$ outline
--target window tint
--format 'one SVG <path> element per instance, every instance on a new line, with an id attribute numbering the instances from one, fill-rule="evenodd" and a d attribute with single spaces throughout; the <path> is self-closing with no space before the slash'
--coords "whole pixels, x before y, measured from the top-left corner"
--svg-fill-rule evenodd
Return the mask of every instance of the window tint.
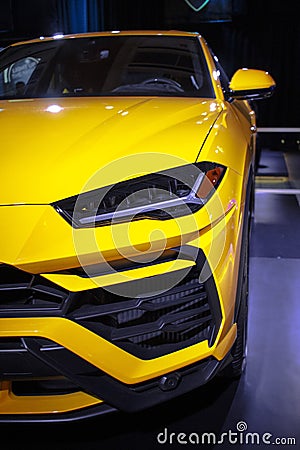
<path id="1" fill-rule="evenodd" d="M 225 96 L 225 98 L 229 91 L 229 85 L 230 81 L 228 76 L 221 64 L 218 58 L 213 52 L 210 48 L 211 53 L 213 56 L 216 68 L 218 72 L 219 79 L 222 87 L 223 92 Z"/>
<path id="2" fill-rule="evenodd" d="M 101 36 L 58 40 L 27 44 L 9 48 L 0 54 L 0 97 L 5 98 L 28 97 L 59 97 L 64 96 L 105 95 L 180 96 L 215 97 L 205 60 L 200 44 L 196 38 L 165 36 Z"/>

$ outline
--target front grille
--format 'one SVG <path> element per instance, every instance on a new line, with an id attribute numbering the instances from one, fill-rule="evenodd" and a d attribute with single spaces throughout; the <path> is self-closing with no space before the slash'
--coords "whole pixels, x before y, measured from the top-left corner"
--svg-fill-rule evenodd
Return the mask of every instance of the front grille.
<path id="1" fill-rule="evenodd" d="M 221 321 L 221 315 L 218 302 L 214 298 L 215 293 L 212 279 L 204 283 L 199 282 L 199 272 L 194 268 L 178 285 L 159 294 L 148 297 L 127 298 L 109 293 L 101 289 L 93 291 L 93 299 L 90 304 L 86 303 L 79 308 L 72 312 L 72 319 L 118 346 L 131 353 L 143 359 L 149 359 L 170 353 L 205 340 L 212 341 L 215 337 L 215 333 L 219 328 Z M 168 275 L 160 275 L 157 279 L 160 284 L 163 278 Z"/>
<path id="2" fill-rule="evenodd" d="M 33 275 L 4 264 L 0 265 L 0 317 L 45 316 L 43 317 L 62 316 L 74 321 L 128 352 L 142 359 L 150 359 L 174 352 L 206 340 L 212 345 L 220 327 L 222 318 L 218 296 L 212 275 L 206 282 L 199 282 L 200 271 L 204 263 L 204 257 L 202 262 L 189 271 L 187 269 L 120 284 L 114 292 L 103 288 L 97 288 L 86 291 L 71 293 L 37 275 Z M 170 280 L 175 282 L 170 285 Z"/>
<path id="3" fill-rule="evenodd" d="M 10 309 L 15 310 L 31 311 L 35 309 L 58 309 L 61 305 L 68 295 L 68 292 L 49 282 L 41 276 L 28 273 L 7 265 L 1 263 L 0 268 L 0 312 L 8 312 Z"/>

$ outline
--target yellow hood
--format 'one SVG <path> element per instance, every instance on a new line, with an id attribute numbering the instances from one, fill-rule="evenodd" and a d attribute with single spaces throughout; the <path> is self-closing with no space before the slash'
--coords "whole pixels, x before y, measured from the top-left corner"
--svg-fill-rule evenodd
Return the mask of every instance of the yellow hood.
<path id="1" fill-rule="evenodd" d="M 142 172 L 167 169 L 168 164 L 157 157 L 157 163 L 148 167 L 146 153 L 163 153 L 182 158 L 188 162 L 195 162 L 202 144 L 209 131 L 221 110 L 221 106 L 216 100 L 181 98 L 144 98 L 138 97 L 108 98 L 92 98 L 27 99 L 15 101 L 0 101 L 0 119 L 1 153 L 0 177 L 1 181 L 0 204 L 47 204 L 79 193 L 96 171 L 117 159 L 140 154 L 144 165 L 138 169 Z M 115 183 L 120 180 L 120 173 L 112 170 L 108 177 L 100 178 L 102 185 Z"/>

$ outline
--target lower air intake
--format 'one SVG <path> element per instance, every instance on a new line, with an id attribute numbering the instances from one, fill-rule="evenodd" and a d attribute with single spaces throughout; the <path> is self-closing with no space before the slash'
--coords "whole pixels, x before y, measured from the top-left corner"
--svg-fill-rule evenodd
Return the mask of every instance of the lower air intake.
<path id="1" fill-rule="evenodd" d="M 135 298 L 127 298 L 97 289 L 93 291 L 90 305 L 86 304 L 72 312 L 72 319 L 77 321 L 83 326 L 98 334 L 116 345 L 142 359 L 149 359 L 161 356 L 207 340 L 212 344 L 221 325 L 221 315 L 219 303 L 214 283 L 212 277 L 204 283 L 199 282 L 199 272 L 194 268 L 178 285 L 158 295 Z M 162 275 L 157 278 L 161 279 L 168 275 Z"/>
<path id="2" fill-rule="evenodd" d="M 12 313 L 18 311 L 21 313 L 27 314 L 35 310 L 51 310 L 60 308 L 63 302 L 69 294 L 64 290 L 49 282 L 39 275 L 34 275 L 5 264 L 0 264 L 0 315 Z"/>

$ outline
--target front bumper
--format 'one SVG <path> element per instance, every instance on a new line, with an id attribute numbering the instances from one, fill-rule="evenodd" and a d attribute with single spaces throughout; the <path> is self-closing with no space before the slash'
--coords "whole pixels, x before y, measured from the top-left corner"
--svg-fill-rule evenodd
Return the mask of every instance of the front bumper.
<path id="1" fill-rule="evenodd" d="M 225 363 L 225 357 L 235 338 L 235 325 L 231 328 L 221 343 L 215 344 L 221 329 L 222 317 L 221 307 L 213 275 L 201 284 L 198 276 L 207 260 L 201 250 L 195 264 L 183 273 L 181 282 L 164 293 L 163 289 L 165 276 L 170 280 L 170 274 L 153 277 L 146 284 L 154 293 L 144 298 L 121 297 L 99 288 L 82 292 L 68 292 L 40 276 L 33 276 L 6 265 L 0 265 L 0 271 L 6 274 L 1 277 L 0 292 L 2 307 L 0 311 L 0 368 L 1 385 L 0 398 L 0 421 L 23 420 L 37 421 L 72 420 L 115 410 L 130 412 L 138 411 L 168 400 L 203 384 L 212 378 Z M 137 280 L 136 288 L 142 288 Z M 142 287 L 145 293 L 145 282 Z"/>
<path id="2" fill-rule="evenodd" d="M 19 380 L 20 386 L 14 384 L 17 394 L 13 392 L 11 383 L 2 383 L 0 395 L 3 404 L 0 419 L 1 423 L 22 422 L 59 422 L 80 420 L 121 411 L 133 413 L 170 400 L 207 383 L 230 361 L 231 357 L 229 353 L 221 362 L 213 358 L 208 358 L 200 362 L 150 381 L 130 386 L 125 386 L 91 366 L 92 372 L 78 373 L 75 372 L 83 367 L 87 370 L 86 363 L 74 354 L 69 359 L 73 360 L 69 368 L 72 372 L 72 378 L 80 383 L 82 388 L 87 387 L 88 391 L 93 391 L 97 396 L 102 394 L 116 405 L 111 406 L 103 401 L 82 392 L 71 394 L 53 394 L 52 404 L 50 398 L 46 399 L 48 412 L 42 410 L 43 405 L 40 405 L 39 411 L 28 408 L 28 404 L 32 403 L 32 397 L 28 401 L 28 394 L 19 394 L 24 388 Z M 39 352 L 37 342 L 32 339 L 26 341 L 29 351 L 33 351 L 38 356 Z M 35 400 L 42 404 L 45 397 L 45 392 L 39 395 L 35 394 Z M 63 367 L 65 363 L 56 361 L 55 366 L 61 368 L 63 372 L 68 372 Z M 76 407 L 75 395 L 79 401 Z M 59 410 L 62 401 L 65 405 Z M 73 400 L 73 409 L 69 406 Z M 53 403 L 53 410 L 50 410 L 51 406 Z M 67 356 L 62 352 L 61 356 Z M 86 404 L 83 403 L 86 396 Z"/>

